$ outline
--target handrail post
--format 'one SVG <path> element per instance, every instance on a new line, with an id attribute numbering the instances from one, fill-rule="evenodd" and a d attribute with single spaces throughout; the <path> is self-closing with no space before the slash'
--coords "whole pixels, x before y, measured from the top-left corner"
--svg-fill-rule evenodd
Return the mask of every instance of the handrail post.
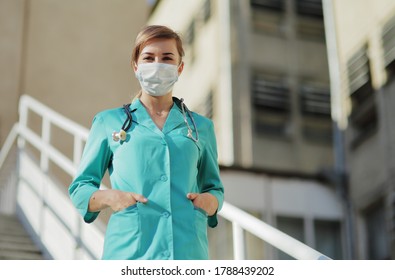
<path id="1" fill-rule="evenodd" d="M 42 124 L 42 138 L 43 142 L 47 147 L 50 143 L 51 127 L 51 125 L 49 120 L 47 117 L 43 117 Z M 41 170 L 45 173 L 47 173 L 49 169 L 49 159 L 47 151 L 47 149 L 41 149 L 40 154 L 41 152 L 40 162 L 40 166 Z"/>
<path id="2" fill-rule="evenodd" d="M 73 163 L 75 166 L 76 167 L 78 166 L 82 155 L 83 147 L 83 141 L 80 135 L 74 135 L 74 139 L 73 156 Z"/>
<path id="3" fill-rule="evenodd" d="M 83 145 L 83 141 L 81 137 L 81 136 L 77 135 L 74 135 L 73 154 L 73 163 L 76 168 L 77 168 L 80 162 L 80 159 L 82 155 Z M 79 252 L 82 246 L 82 242 L 80 237 L 82 234 L 82 221 L 79 216 L 76 217 L 77 227 L 77 232 L 76 232 L 74 237 L 76 242 L 76 245 L 74 251 L 74 258 L 77 259 L 78 257 Z"/>
<path id="4" fill-rule="evenodd" d="M 19 127 L 23 129 L 27 127 L 28 119 L 28 110 L 29 110 L 25 100 L 24 96 L 22 96 L 20 101 L 18 111 L 19 109 Z M 19 137 L 17 141 L 19 141 L 17 143 L 19 148 L 22 149 L 25 147 L 26 140 L 21 137 Z"/>
<path id="5" fill-rule="evenodd" d="M 38 150 L 40 150 L 40 168 L 43 174 L 48 175 L 49 171 L 49 157 L 47 148 L 50 144 L 51 130 L 51 124 L 49 118 L 43 115 L 42 123 L 42 127 L 41 136 L 44 146 Z M 44 216 L 45 216 L 46 201 L 46 197 L 47 189 L 48 185 L 46 181 L 47 179 L 45 175 L 42 179 L 41 198 L 41 208 L 39 221 L 40 225 L 40 231 L 39 235 L 43 233 L 45 226 Z"/>
<path id="6" fill-rule="evenodd" d="M 246 259 L 245 252 L 245 244 L 244 231 L 242 227 L 236 222 L 232 222 L 233 240 L 234 260 L 244 260 Z"/>

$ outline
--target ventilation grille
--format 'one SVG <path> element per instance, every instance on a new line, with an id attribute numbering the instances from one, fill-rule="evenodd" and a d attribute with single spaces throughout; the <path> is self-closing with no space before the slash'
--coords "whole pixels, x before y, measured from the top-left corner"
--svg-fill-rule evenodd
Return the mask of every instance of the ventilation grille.
<path id="1" fill-rule="evenodd" d="M 300 98 L 301 110 L 304 115 L 324 116 L 326 117 L 331 115 L 330 92 L 327 87 L 323 87 L 312 85 L 302 85 L 300 88 Z"/>
<path id="2" fill-rule="evenodd" d="M 350 94 L 356 91 L 364 85 L 370 82 L 370 74 L 369 59 L 367 53 L 366 47 L 364 47 L 356 53 L 348 62 L 348 72 L 349 82 Z"/>
<path id="3" fill-rule="evenodd" d="M 271 110 L 271 111 L 286 112 L 290 111 L 290 90 L 288 84 L 284 80 L 279 77 L 271 77 L 260 74 L 256 72 L 253 77 L 252 87 L 253 95 L 253 100 L 254 106 Z"/>
<path id="4" fill-rule="evenodd" d="M 382 36 L 382 40 L 384 55 L 384 60 L 386 68 L 389 64 L 395 60 L 395 18 L 394 18 L 386 24 L 383 29 Z"/>

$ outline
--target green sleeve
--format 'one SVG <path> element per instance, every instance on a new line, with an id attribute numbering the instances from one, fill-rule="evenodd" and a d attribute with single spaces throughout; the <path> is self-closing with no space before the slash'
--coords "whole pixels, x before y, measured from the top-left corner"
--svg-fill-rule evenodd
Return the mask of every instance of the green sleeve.
<path id="1" fill-rule="evenodd" d="M 83 153 L 77 172 L 69 188 L 69 194 L 73 204 L 82 216 L 85 222 L 90 223 L 94 221 L 100 212 L 89 212 L 88 209 L 89 202 L 91 195 L 99 189 L 103 177 L 109 165 L 112 154 L 109 145 L 102 117 L 100 115 L 96 115 L 92 123 L 92 125 Z"/>
<path id="2" fill-rule="evenodd" d="M 216 227 L 218 223 L 217 217 L 217 213 L 222 207 L 224 199 L 224 189 L 223 185 L 221 181 L 218 163 L 217 145 L 215 136 L 214 127 L 212 121 L 210 121 L 208 127 L 206 127 L 207 130 L 205 134 L 204 132 L 205 140 L 202 144 L 202 153 L 201 158 L 199 163 L 198 178 L 200 188 L 202 193 L 209 192 L 217 198 L 219 206 L 215 214 L 208 217 L 208 225 L 211 227 Z"/>

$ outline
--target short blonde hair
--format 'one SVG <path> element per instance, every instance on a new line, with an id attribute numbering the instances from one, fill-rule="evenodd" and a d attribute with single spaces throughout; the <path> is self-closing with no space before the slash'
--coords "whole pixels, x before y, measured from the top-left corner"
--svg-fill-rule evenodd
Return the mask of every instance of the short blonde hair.
<path id="1" fill-rule="evenodd" d="M 182 41 L 180 37 L 176 32 L 169 28 L 165 26 L 159 25 L 150 25 L 143 28 L 138 34 L 135 41 L 135 45 L 132 52 L 131 64 L 133 67 L 133 63 L 137 64 L 138 59 L 140 54 L 142 50 L 150 40 L 163 38 L 164 39 L 175 39 L 176 43 L 177 50 L 181 60 L 185 53 L 182 45 Z"/>

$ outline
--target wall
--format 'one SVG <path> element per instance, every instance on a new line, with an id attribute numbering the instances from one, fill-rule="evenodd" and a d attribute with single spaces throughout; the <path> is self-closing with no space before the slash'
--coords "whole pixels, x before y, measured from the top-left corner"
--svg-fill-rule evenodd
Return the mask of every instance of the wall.
<path id="1" fill-rule="evenodd" d="M 13 124 L 17 119 L 17 109 L 16 111 L 20 90 L 22 46 L 23 30 L 24 2 L 26 1 L 20 0 L 11 1 L 9 0 L 0 0 L 0 84 L 0 147 L 1 147 Z"/>
<path id="2" fill-rule="evenodd" d="M 137 92 L 138 84 L 130 67 L 130 57 L 135 37 L 148 18 L 149 10 L 148 2 L 143 0 L 132 1 L 124 0 L 113 1 L 101 0 L 71 0 L 67 1 L 39 0 L 0 0 L 0 72 L 1 76 L 0 89 L 0 97 L 2 101 L 0 105 L 0 144 L 4 141 L 6 135 L 17 118 L 17 102 L 21 94 L 31 95 L 60 113 L 85 126 L 89 126 L 94 115 L 98 110 L 121 105 L 129 101 L 131 96 Z"/>

